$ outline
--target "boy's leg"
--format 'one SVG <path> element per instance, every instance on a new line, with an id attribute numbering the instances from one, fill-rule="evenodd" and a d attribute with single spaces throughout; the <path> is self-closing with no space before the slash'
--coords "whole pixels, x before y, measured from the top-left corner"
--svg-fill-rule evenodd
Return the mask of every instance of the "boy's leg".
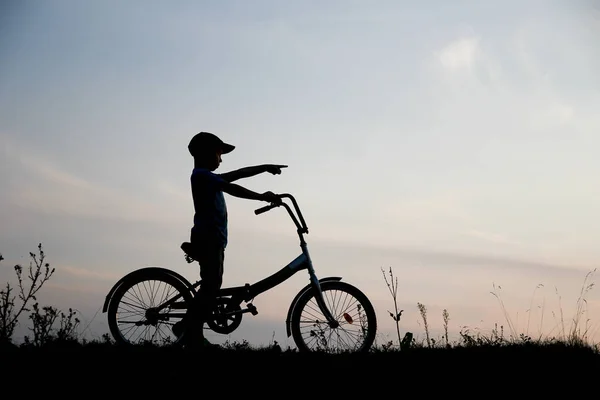
<path id="1" fill-rule="evenodd" d="M 203 325 L 213 308 L 213 303 L 222 284 L 224 261 L 224 248 L 215 246 L 203 246 L 199 250 L 200 275 L 202 283 L 194 299 L 191 309 L 187 311 L 192 314 L 188 320 L 188 344 L 194 347 L 194 345 L 204 345 L 204 340 Z"/>

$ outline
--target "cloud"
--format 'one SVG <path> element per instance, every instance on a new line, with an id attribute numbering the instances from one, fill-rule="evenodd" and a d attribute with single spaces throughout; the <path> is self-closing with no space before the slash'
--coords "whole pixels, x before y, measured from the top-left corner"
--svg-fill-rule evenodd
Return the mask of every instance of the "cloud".
<path id="1" fill-rule="evenodd" d="M 519 276 L 549 277 L 565 279 L 569 277 L 583 276 L 598 265 L 561 262 L 555 258 L 524 252 L 514 253 L 502 252 L 506 246 L 499 247 L 494 241 L 511 241 L 500 235 L 474 231 L 472 234 L 490 241 L 494 246 L 486 247 L 479 245 L 452 248 L 441 246 L 446 243 L 441 240 L 439 246 L 429 244 L 424 240 L 419 242 L 390 244 L 380 241 L 369 241 L 356 238 L 352 240 L 334 236 L 325 238 L 320 236 L 312 238 L 312 251 L 318 264 L 327 265 L 335 265 L 340 259 L 345 259 L 345 273 L 359 274 L 365 280 L 364 269 L 388 264 L 403 269 L 406 279 L 419 279 L 436 281 L 449 272 L 456 280 L 463 280 L 467 277 L 472 280 L 477 276 L 484 280 L 499 274 L 512 279 Z"/>
<path id="2" fill-rule="evenodd" d="M 471 70 L 476 62 L 478 56 L 480 52 L 479 38 L 473 37 L 467 37 L 458 39 L 448 44 L 436 53 L 440 63 L 444 67 L 451 70 L 464 69 Z"/>
<path id="3" fill-rule="evenodd" d="M 464 204 L 469 200 L 470 194 L 468 190 L 457 188 L 450 190 L 443 190 L 427 196 L 423 196 L 415 198 L 397 199 L 392 203 L 380 204 L 381 215 L 383 215 L 387 218 L 394 218 L 398 223 L 411 222 L 431 222 L 438 223 L 443 220 L 458 223 L 466 223 L 474 221 L 473 220 Z"/>
<path id="4" fill-rule="evenodd" d="M 509 239 L 503 235 L 498 234 L 479 230 L 475 229 L 471 229 L 463 233 L 467 236 L 476 238 L 488 242 L 496 244 L 503 244 L 516 246 L 520 246 L 520 244 L 516 242 Z"/>
<path id="5" fill-rule="evenodd" d="M 158 181 L 155 186 L 155 187 L 158 192 L 168 196 L 181 204 L 185 204 L 187 205 L 191 204 L 191 194 L 190 189 L 186 187 L 184 191 L 182 188 L 176 186 L 169 182 L 165 181 Z"/>
<path id="6" fill-rule="evenodd" d="M 530 120 L 530 127 L 536 130 L 545 130 L 565 125 L 575 120 L 575 111 L 573 107 L 558 100 L 540 109 L 532 112 Z"/>
<path id="7" fill-rule="evenodd" d="M 431 123 L 439 122 L 439 129 L 450 134 L 454 130 L 480 132 L 474 140 L 490 138 L 494 135 L 503 135 L 502 139 L 494 140 L 499 145 L 510 144 L 516 157 L 530 155 L 540 158 L 549 151 L 555 151 L 556 139 L 567 141 L 567 145 L 575 145 L 580 138 L 593 146 L 600 120 L 593 106 L 597 101 L 598 80 L 592 75 L 600 60 L 599 53 L 589 47 L 593 40 L 588 31 L 591 24 L 584 19 L 579 26 L 566 15 L 559 20 L 527 20 L 498 36 L 489 31 L 454 38 L 432 52 L 425 67 L 430 84 Z"/>
<path id="8" fill-rule="evenodd" d="M 7 164 L 15 172 L 7 198 L 12 205 L 41 213 L 103 219 L 163 223 L 173 222 L 188 217 L 180 212 L 181 207 L 172 207 L 173 201 L 180 203 L 183 199 L 182 193 L 164 184 L 157 184 L 155 197 L 149 198 L 138 195 L 133 191 L 120 190 L 98 183 L 69 171 L 31 150 L 25 151 L 22 145 L 4 135 L 0 135 L 0 140 Z"/>
<path id="9" fill-rule="evenodd" d="M 65 265 L 60 265 L 56 270 L 58 275 L 58 273 L 62 274 L 64 272 L 74 277 L 88 280 L 99 281 L 108 281 L 115 282 L 123 276 L 119 274 L 101 271 L 93 271 L 86 269 Z"/>

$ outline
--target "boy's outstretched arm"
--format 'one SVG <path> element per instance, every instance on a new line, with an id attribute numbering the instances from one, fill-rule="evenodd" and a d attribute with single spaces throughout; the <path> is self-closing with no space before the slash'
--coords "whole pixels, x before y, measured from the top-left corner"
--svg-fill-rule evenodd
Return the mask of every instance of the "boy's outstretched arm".
<path id="1" fill-rule="evenodd" d="M 219 175 L 227 182 L 233 182 L 240 179 L 250 177 L 266 172 L 273 174 L 280 174 L 282 168 L 286 168 L 288 165 L 266 164 L 261 165 L 253 166 L 246 167 Z"/>
<path id="2" fill-rule="evenodd" d="M 256 200 L 274 203 L 280 203 L 281 199 L 275 194 L 269 191 L 261 194 L 250 190 L 243 187 L 239 185 L 231 183 L 223 183 L 221 187 L 222 191 L 236 197 L 253 200 Z"/>

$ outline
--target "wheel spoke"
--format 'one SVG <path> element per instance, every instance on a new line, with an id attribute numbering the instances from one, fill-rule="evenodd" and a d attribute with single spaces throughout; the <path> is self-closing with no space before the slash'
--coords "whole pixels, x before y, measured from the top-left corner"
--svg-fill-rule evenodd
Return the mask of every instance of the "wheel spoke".
<path id="1" fill-rule="evenodd" d="M 292 328 L 295 340 L 301 350 L 334 352 L 351 351 L 361 351 L 368 350 L 373 342 L 376 328 L 376 319 L 374 311 L 368 299 L 357 289 L 347 284 L 340 282 L 327 282 L 322 285 L 323 297 L 326 305 L 339 325 L 334 328 L 330 326 L 312 294 L 308 294 L 299 301 L 298 309 L 292 318 Z"/>
<path id="2" fill-rule="evenodd" d="M 111 301 L 116 304 L 109 306 L 109 325 L 113 336 L 119 343 L 134 344 L 148 342 L 159 345 L 178 342 L 179 338 L 172 333 L 172 326 L 186 314 L 181 311 L 187 309 L 187 303 L 191 298 L 191 294 L 187 291 L 187 287 L 177 280 L 168 275 L 157 274 L 150 279 L 142 279 L 122 287 Z M 167 300 L 176 296 L 181 297 L 176 302 L 157 311 Z M 170 305 L 177 305 L 178 312 L 174 312 Z"/>

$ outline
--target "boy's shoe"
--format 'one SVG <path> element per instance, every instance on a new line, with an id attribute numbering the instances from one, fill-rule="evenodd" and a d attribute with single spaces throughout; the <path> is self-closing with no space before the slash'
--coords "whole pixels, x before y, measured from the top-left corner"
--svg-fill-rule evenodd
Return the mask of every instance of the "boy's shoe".
<path id="1" fill-rule="evenodd" d="M 184 347 L 189 349 L 200 350 L 212 350 L 221 349 L 220 345 L 210 343 L 207 339 L 200 335 L 196 336 L 191 332 L 189 332 L 184 339 Z M 184 332 L 185 328 L 183 319 L 173 325 L 172 330 L 173 334 L 179 339 Z"/>

